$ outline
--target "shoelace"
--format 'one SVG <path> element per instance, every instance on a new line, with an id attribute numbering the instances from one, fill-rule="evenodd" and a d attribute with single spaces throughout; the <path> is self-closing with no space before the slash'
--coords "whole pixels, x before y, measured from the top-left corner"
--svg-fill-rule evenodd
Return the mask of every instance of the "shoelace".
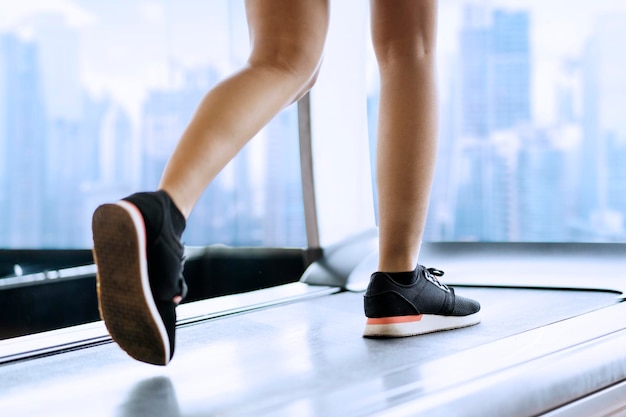
<path id="1" fill-rule="evenodd" d="M 432 268 L 425 268 L 425 274 L 426 278 L 442 289 L 449 290 L 447 286 L 444 284 L 440 283 L 440 282 L 437 277 L 441 277 L 444 275 L 444 271 L 434 268 L 430 267 Z"/>

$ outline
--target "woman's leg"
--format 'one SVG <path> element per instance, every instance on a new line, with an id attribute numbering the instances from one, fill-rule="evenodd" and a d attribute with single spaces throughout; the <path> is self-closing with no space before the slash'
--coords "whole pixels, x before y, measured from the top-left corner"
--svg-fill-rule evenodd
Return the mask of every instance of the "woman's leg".
<path id="1" fill-rule="evenodd" d="M 437 109 L 435 72 L 436 0 L 372 0 L 372 33 L 373 43 L 380 70 L 381 86 L 377 152 L 377 177 L 379 210 L 380 248 L 379 270 L 389 272 L 410 271 L 415 268 L 425 223 L 435 162 L 437 134 Z"/>
<path id="2" fill-rule="evenodd" d="M 443 271 L 416 265 L 424 229 L 435 162 L 437 127 L 437 110 L 435 76 L 436 0 L 372 0 L 372 30 L 374 46 L 380 69 L 381 87 L 377 160 L 377 176 L 379 203 L 380 252 L 379 271 L 373 274 L 364 297 L 364 308 L 367 319 L 364 333 L 365 337 L 404 337 L 474 325 L 480 322 L 480 304 L 473 300 L 456 295 L 452 289 L 440 283 L 436 277 L 443 275 Z"/>
<path id="3" fill-rule="evenodd" d="M 209 183 L 246 143 L 282 109 L 301 97 L 313 84 L 320 62 L 328 26 L 328 0 L 246 0 L 246 7 L 252 51 L 246 66 L 241 70 L 216 86 L 204 98 L 166 166 L 159 187 L 170 195 L 185 217 L 189 216 L 195 204 Z"/>
<path id="4" fill-rule="evenodd" d="M 205 96 L 168 163 L 158 191 L 133 194 L 116 203 L 101 205 L 95 212 L 92 220 L 99 306 L 102 317 L 114 341 L 134 359 L 164 366 L 173 356 L 175 347 L 176 307 L 186 294 L 182 263 L 184 248 L 180 240 L 188 216 L 208 184 L 238 151 L 277 113 L 308 90 L 314 81 L 321 58 L 328 22 L 328 0 L 247 0 L 246 5 L 251 37 L 252 53 L 245 68 L 218 85 Z"/>

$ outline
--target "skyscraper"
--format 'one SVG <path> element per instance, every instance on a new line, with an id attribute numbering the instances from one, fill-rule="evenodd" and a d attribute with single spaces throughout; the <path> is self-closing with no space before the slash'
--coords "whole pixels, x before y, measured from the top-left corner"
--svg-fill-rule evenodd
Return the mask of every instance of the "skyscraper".
<path id="1" fill-rule="evenodd" d="M 590 223 L 592 227 L 588 239 L 623 236 L 626 216 L 626 200 L 623 196 L 626 189 L 624 185 L 624 160 L 618 156 L 623 155 L 626 139 L 626 119 L 623 115 L 623 110 L 626 104 L 623 93 L 626 88 L 626 57 L 617 51 L 622 50 L 621 42 L 626 33 L 623 14 L 606 17 L 600 21 L 586 46 L 582 62 L 583 72 L 583 138 L 580 162 L 581 170 L 579 178 L 578 212 L 582 222 Z"/>
<path id="2" fill-rule="evenodd" d="M 8 59 L 8 40 L 6 35 L 0 35 L 0 213 L 7 213 L 9 197 L 8 190 L 8 135 L 7 109 L 10 105 L 7 92 L 8 72 L 8 68 L 6 64 Z M 7 215 L 0 219 L 0 246 L 6 246 L 8 239 L 10 221 Z"/>
<path id="3" fill-rule="evenodd" d="M 496 9 L 493 14 L 490 42 L 491 46 L 489 55 L 490 61 L 488 72 L 490 79 L 490 109 L 491 129 L 503 129 L 512 128 L 530 122 L 531 111 L 530 96 L 530 73 L 531 69 L 530 56 L 529 25 L 529 16 L 527 11 L 510 12 Z"/>
<path id="4" fill-rule="evenodd" d="M 567 229 L 569 218 L 569 195 L 567 187 L 567 153 L 562 149 L 555 148 L 547 132 L 531 132 L 530 137 L 525 137 L 523 144 L 518 154 L 518 161 L 516 176 L 518 228 L 515 240 L 536 242 L 541 241 L 560 241 L 567 240 Z"/>
<path id="5" fill-rule="evenodd" d="M 489 68 L 491 47 L 491 19 L 487 8 L 473 5 L 466 5 L 464 10 L 463 25 L 460 30 L 459 44 L 460 48 L 460 67 L 461 133 L 465 136 L 486 138 L 490 130 L 491 113 Z"/>
<path id="6" fill-rule="evenodd" d="M 40 71 L 36 46 L 33 42 L 24 41 L 12 35 L 0 35 L 0 64 L 1 88 L 0 101 L 4 101 L 0 108 L 3 114 L 0 119 L 3 123 L 0 141 L 4 169 L 2 170 L 0 208 L 3 214 L 0 218 L 0 242 L 1 246 L 22 247 L 30 247 L 38 244 L 45 208 L 43 203 L 44 179 L 44 154 L 46 147 L 45 129 L 46 119 L 44 112 Z"/>
<path id="7" fill-rule="evenodd" d="M 530 91 L 530 69 L 529 16 L 527 11 L 507 11 L 474 4 L 467 4 L 464 9 L 463 24 L 459 34 L 459 86 L 460 134 L 455 145 L 462 169 L 462 176 L 457 183 L 456 214 L 454 238 L 476 240 L 510 240 L 515 218 L 515 184 L 513 172 L 514 154 L 518 141 L 515 132 L 529 124 L 531 112 Z"/>

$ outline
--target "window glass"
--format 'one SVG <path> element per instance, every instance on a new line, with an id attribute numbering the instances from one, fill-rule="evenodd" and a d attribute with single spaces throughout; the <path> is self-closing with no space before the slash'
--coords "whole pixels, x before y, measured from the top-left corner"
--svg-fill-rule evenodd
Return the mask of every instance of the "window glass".
<path id="1" fill-rule="evenodd" d="M 243 2 L 226 0 L 151 1 L 29 0 L 14 2 L 3 0 L 0 5 L 0 214 L 0 248 L 91 248 L 90 216 L 97 205 L 116 200 L 136 191 L 156 189 L 165 162 L 206 90 L 244 63 L 249 49 Z M 225 169 L 206 191 L 190 219 L 184 239 L 188 245 L 204 245 L 218 242 L 231 245 L 306 246 L 299 166 L 296 110 L 294 105 L 282 113 Z"/>
<path id="2" fill-rule="evenodd" d="M 626 4 L 615 0 L 534 2 L 530 0 L 440 1 L 438 52 L 440 135 L 439 156 L 425 238 L 431 241 L 624 241 L 626 208 L 626 121 L 621 112 L 626 106 L 626 57 L 619 53 L 626 30 Z M 91 247 L 90 220 L 94 207 L 138 190 L 156 188 L 163 165 L 205 91 L 244 62 L 249 48 L 242 2 L 225 0 L 149 1 L 25 0 L 0 4 L 0 248 Z M 228 167 L 204 194 L 191 218 L 183 240 L 189 245 L 219 243 L 235 245 L 305 246 L 306 242 L 299 171 L 296 110 L 294 105 L 279 115 Z M 370 52 L 368 95 L 370 140 L 375 140 L 378 87 L 374 58 Z"/>
<path id="3" fill-rule="evenodd" d="M 613 0 L 585 1 L 554 1 L 510 0 L 479 1 L 447 0 L 439 2 L 438 72 L 439 80 L 439 156 L 425 238 L 432 241 L 580 241 L 601 242 L 626 240 L 624 224 L 626 216 L 626 76 L 626 54 L 620 53 L 626 34 L 626 3 Z M 369 94 L 370 140 L 374 140 L 378 99 L 378 84 L 373 55 L 371 53 Z"/>

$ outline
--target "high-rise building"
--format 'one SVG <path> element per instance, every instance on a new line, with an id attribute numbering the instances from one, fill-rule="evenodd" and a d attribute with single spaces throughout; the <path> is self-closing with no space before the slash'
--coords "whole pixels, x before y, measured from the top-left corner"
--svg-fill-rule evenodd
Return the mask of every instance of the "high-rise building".
<path id="1" fill-rule="evenodd" d="M 45 210 L 43 195 L 44 189 L 44 154 L 46 147 L 45 127 L 46 119 L 44 112 L 40 70 L 36 45 L 8 34 L 0 36 L 0 62 L 1 88 L 0 101 L 5 101 L 0 107 L 3 113 L 0 119 L 2 123 L 0 136 L 3 158 L 2 183 L 0 203 L 3 214 L 0 218 L 0 242 L 1 246 L 20 247 L 31 247 L 38 244 Z"/>
<path id="2" fill-rule="evenodd" d="M 542 241 L 566 241 L 568 237 L 568 221 L 570 220 L 569 195 L 567 184 L 567 152 L 555 146 L 546 132 L 531 132 L 530 137 L 526 137 L 518 154 L 516 174 L 517 204 L 517 221 L 516 240 L 537 242 Z"/>
<path id="3" fill-rule="evenodd" d="M 84 229 L 85 225 L 80 223 L 82 206 L 80 161 L 87 156 L 80 153 L 80 146 L 82 142 L 80 122 L 64 119 L 55 119 L 47 123 L 47 146 L 44 151 L 46 160 L 45 191 L 44 195 L 46 211 L 45 216 L 46 220 L 42 225 L 42 229 L 39 244 L 46 247 L 60 247 L 65 248 L 76 247 L 81 239 L 79 230 Z"/>
<path id="4" fill-rule="evenodd" d="M 466 5 L 463 17 L 463 24 L 460 30 L 459 44 L 460 68 L 461 134 L 465 136 L 485 138 L 489 134 L 491 127 L 490 122 L 491 118 L 490 85 L 490 60 L 492 41 L 491 19 L 487 8 L 473 5 Z"/>
<path id="5" fill-rule="evenodd" d="M 582 221 L 591 224 L 593 229 L 587 237 L 591 239 L 606 237 L 612 239 L 616 236 L 623 236 L 626 216 L 626 202 L 622 196 L 624 192 L 624 160 L 619 156 L 624 154 L 624 143 L 626 143 L 626 120 L 623 116 L 624 100 L 623 92 L 626 88 L 626 79 L 623 74 L 626 70 L 626 56 L 617 52 L 621 50 L 621 40 L 626 34 L 626 29 L 623 24 L 624 15 L 614 15 L 601 20 L 597 26 L 585 49 L 582 61 L 583 81 L 583 139 L 581 148 L 578 205 L 578 212 Z"/>
<path id="6" fill-rule="evenodd" d="M 531 93 L 530 77 L 531 65 L 530 60 L 529 15 L 527 11 L 510 12 L 496 9 L 493 13 L 491 33 L 490 38 L 489 67 L 488 72 L 490 79 L 490 107 L 491 129 L 495 130 L 513 128 L 530 122 L 531 114 L 530 91 Z"/>
<path id="7" fill-rule="evenodd" d="M 6 64 L 8 59 L 8 40 L 6 35 L 0 35 L 0 213 L 8 213 L 8 204 L 9 200 L 8 185 L 9 177 L 8 172 L 8 124 L 7 120 L 8 114 L 7 110 L 10 105 L 7 92 L 8 74 L 8 68 Z M 0 246 L 6 246 L 8 239 L 10 221 L 6 215 L 0 218 Z"/>
<path id="8" fill-rule="evenodd" d="M 617 214 L 615 218 L 616 222 L 606 236 L 607 240 L 611 240 L 622 241 L 626 240 L 626 189 L 625 172 L 626 150 L 626 137 L 613 133 L 608 133 L 604 139 L 606 142 L 606 151 L 607 155 L 606 162 L 606 202 L 609 209 Z"/>
<path id="9" fill-rule="evenodd" d="M 509 240 L 514 232 L 516 191 L 514 177 L 514 152 L 518 142 L 517 131 L 529 125 L 531 113 L 530 89 L 530 70 L 529 15 L 527 11 L 505 11 L 471 3 L 465 6 L 459 41 L 459 116 L 460 127 L 455 145 L 458 161 L 462 167 L 462 175 L 456 183 L 454 238 L 472 240 Z"/>
<path id="10" fill-rule="evenodd" d="M 60 14 L 48 13 L 41 13 L 31 18 L 34 34 L 34 38 L 37 46 L 41 80 L 41 89 L 46 113 L 48 120 L 55 120 L 62 119 L 68 121 L 78 121 L 82 116 L 82 96 L 83 92 L 81 84 L 80 66 L 79 36 L 77 30 L 69 27 L 64 17 Z"/>
<path id="11" fill-rule="evenodd" d="M 502 152 L 494 143 L 475 142 L 465 144 L 465 148 L 461 150 L 461 157 L 457 171 L 460 175 L 457 185 L 457 195 L 455 203 L 454 239 L 469 241 L 509 241 L 512 225 L 512 208 L 514 204 L 513 181 L 513 173 L 510 156 Z"/>
<path id="12" fill-rule="evenodd" d="M 464 18 L 459 41 L 460 48 L 461 110 L 462 135 L 485 138 L 494 130 L 513 128 L 530 122 L 531 113 L 530 90 L 530 75 L 531 67 L 530 60 L 529 15 L 527 11 L 505 11 L 472 4 L 467 4 L 464 13 Z"/>

